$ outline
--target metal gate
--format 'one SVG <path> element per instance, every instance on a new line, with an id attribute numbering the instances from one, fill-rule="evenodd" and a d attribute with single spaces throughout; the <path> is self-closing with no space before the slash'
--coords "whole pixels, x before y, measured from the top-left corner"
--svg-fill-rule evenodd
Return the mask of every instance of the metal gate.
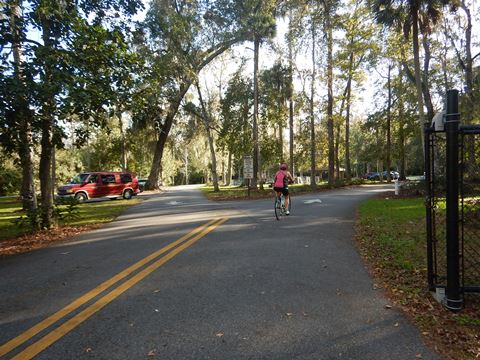
<path id="1" fill-rule="evenodd" d="M 428 280 L 430 290 L 445 295 L 443 300 L 447 308 L 457 311 L 463 307 L 463 293 L 468 292 L 480 292 L 480 126 L 460 126 L 460 115 L 458 111 L 458 91 L 452 90 L 447 93 L 447 109 L 443 128 L 434 125 L 425 127 L 425 157 L 426 205 Z"/>
<path id="2" fill-rule="evenodd" d="M 461 203 L 460 224 L 461 228 L 460 235 L 460 240 L 462 259 L 460 270 L 462 278 L 462 284 L 464 291 L 469 291 L 480 292 L 480 126 L 460 126 L 461 146 L 461 179 L 460 183 Z"/>

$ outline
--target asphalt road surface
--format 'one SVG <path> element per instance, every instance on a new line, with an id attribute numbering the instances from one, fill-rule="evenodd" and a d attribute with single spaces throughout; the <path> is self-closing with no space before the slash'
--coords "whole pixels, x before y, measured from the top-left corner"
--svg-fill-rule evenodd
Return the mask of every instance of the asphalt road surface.
<path id="1" fill-rule="evenodd" d="M 164 194 L 154 196 L 127 211 L 115 221 L 99 229 L 50 248 L 0 260 L 0 358 L 11 359 L 364 359 L 438 359 L 436 355 L 423 344 L 417 331 L 373 284 L 352 240 L 356 206 L 364 199 L 386 189 L 384 185 L 357 188 L 336 190 L 294 197 L 291 216 L 275 221 L 272 199 L 216 203 L 207 201 L 196 187 L 169 188 Z"/>

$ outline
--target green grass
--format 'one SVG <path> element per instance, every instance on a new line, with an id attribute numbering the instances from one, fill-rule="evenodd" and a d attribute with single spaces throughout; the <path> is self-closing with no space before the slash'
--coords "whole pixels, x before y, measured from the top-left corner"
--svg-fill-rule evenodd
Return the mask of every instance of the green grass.
<path id="1" fill-rule="evenodd" d="M 67 225 L 74 226 L 100 224 L 110 222 L 123 212 L 126 208 L 139 203 L 142 199 L 134 198 L 130 200 L 117 200 L 97 202 L 78 204 L 76 215 L 73 219 L 59 221 L 59 225 Z M 21 201 L 12 198 L 10 199 L 0 199 L 0 240 L 11 239 L 25 234 L 29 230 L 14 224 L 15 220 L 24 215 L 24 213 L 21 208 Z"/>
<path id="2" fill-rule="evenodd" d="M 0 201 L 0 240 L 7 239 L 20 235 L 24 233 L 24 231 L 13 223 L 14 220 L 18 218 L 24 214 L 21 210 L 21 203 L 19 200 L 12 198 L 2 198 Z"/>
<path id="3" fill-rule="evenodd" d="M 424 268 L 426 255 L 425 250 L 425 227 L 424 223 L 425 213 L 424 198 L 392 199 L 375 198 L 362 203 L 359 208 L 359 224 L 362 228 L 370 237 L 363 239 L 367 248 L 375 247 L 372 251 L 382 254 L 384 261 L 380 261 L 383 265 L 393 268 L 407 269 Z"/>

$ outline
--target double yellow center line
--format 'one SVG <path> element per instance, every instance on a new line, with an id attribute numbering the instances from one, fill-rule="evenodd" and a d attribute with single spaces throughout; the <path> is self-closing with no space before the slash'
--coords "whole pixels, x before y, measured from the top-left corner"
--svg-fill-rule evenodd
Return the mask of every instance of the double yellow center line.
<path id="1" fill-rule="evenodd" d="M 5 355 L 22 344 L 91 300 L 106 290 L 144 266 L 152 261 L 152 263 L 71 318 L 57 327 L 40 339 L 16 355 L 11 359 L 30 359 L 32 358 L 89 318 L 123 293 L 142 280 L 154 271 L 207 234 L 228 220 L 228 218 L 217 218 L 197 228 L 161 249 L 144 258 L 93 289 L 52 315 L 6 343 L 0 346 L 0 357 Z M 157 258 L 166 252 L 167 254 L 158 259 Z"/>

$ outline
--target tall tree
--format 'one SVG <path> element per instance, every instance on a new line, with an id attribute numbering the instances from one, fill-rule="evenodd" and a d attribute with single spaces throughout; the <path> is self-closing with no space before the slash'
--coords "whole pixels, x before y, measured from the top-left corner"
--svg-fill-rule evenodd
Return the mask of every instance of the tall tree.
<path id="1" fill-rule="evenodd" d="M 231 171 L 233 158 L 238 161 L 244 157 L 242 156 L 252 149 L 253 145 L 253 133 L 251 124 L 253 99 L 253 87 L 252 80 L 241 75 L 242 69 L 240 68 L 234 75 L 228 83 L 225 93 L 220 102 L 221 107 L 220 128 L 218 141 L 218 145 L 221 149 L 225 149 L 229 153 L 227 167 L 229 172 Z"/>
<path id="2" fill-rule="evenodd" d="M 100 91 L 100 87 L 111 88 L 111 70 L 90 82 L 85 79 L 92 74 L 84 69 L 108 69 L 117 56 L 118 45 L 122 42 L 122 30 L 127 25 L 119 24 L 117 18 L 132 14 L 140 3 L 136 0 L 123 1 L 111 0 L 100 3 L 86 0 L 78 2 L 43 0 L 31 3 L 23 9 L 20 21 L 24 29 L 36 28 L 41 34 L 40 42 L 27 37 L 32 35 L 24 30 L 17 33 L 22 36 L 16 40 L 20 48 L 29 48 L 28 64 L 23 64 L 23 72 L 28 68 L 30 83 L 24 98 L 28 100 L 28 107 L 36 130 L 41 138 L 40 175 L 42 226 L 48 228 L 54 223 L 53 212 L 53 150 L 55 143 L 59 144 L 61 139 L 61 131 L 57 124 L 60 119 L 64 120 L 80 114 L 102 111 L 104 106 L 108 106 L 108 96 L 112 96 L 112 91 Z M 89 99 L 85 88 L 88 82 L 97 93 Z M 17 10 L 12 18 L 19 18 Z M 14 106 L 27 107 L 18 102 Z M 8 93 L 12 88 L 1 88 Z M 12 42 L 14 37 L 9 37 L 7 41 Z M 73 97 L 82 101 L 73 102 Z"/>
<path id="3" fill-rule="evenodd" d="M 456 24 L 460 24 L 459 28 L 463 32 L 462 36 L 456 35 L 455 32 L 449 31 L 447 36 L 449 37 L 453 48 L 454 48 L 459 68 L 461 69 L 463 76 L 465 96 L 468 109 L 465 113 L 465 119 L 467 123 L 471 123 L 475 116 L 478 116 L 478 112 L 480 108 L 478 105 L 478 99 L 480 99 L 480 87 L 476 81 L 475 83 L 474 68 L 474 62 L 480 55 L 480 51 L 476 54 L 473 53 L 472 45 L 473 35 L 472 31 L 473 27 L 472 13 L 475 3 L 474 1 L 468 1 L 462 0 L 457 4 L 462 11 L 463 16 L 457 13 L 456 19 Z"/>
<path id="4" fill-rule="evenodd" d="M 378 21 L 390 27 L 395 27 L 399 30 L 403 28 L 404 36 L 407 38 L 411 37 L 414 61 L 414 77 L 416 89 L 419 118 L 419 125 L 423 135 L 423 125 L 428 119 L 425 118 L 424 107 L 424 100 L 422 80 L 423 76 L 421 72 L 420 63 L 420 48 L 419 44 L 421 29 L 423 29 L 426 35 L 430 23 L 434 24 L 439 20 L 442 10 L 442 6 L 452 2 L 447 0 L 370 0 L 371 7 Z"/>
<path id="5" fill-rule="evenodd" d="M 254 88 L 253 133 L 253 178 L 250 185 L 253 189 L 257 187 L 258 177 L 261 171 L 259 155 L 260 156 L 258 127 L 259 101 L 259 80 L 258 82 L 260 47 L 261 43 L 274 35 L 276 30 L 274 14 L 276 1 L 253 0 L 247 1 L 244 5 L 244 9 L 250 12 L 251 16 L 248 21 L 252 30 L 254 49 L 254 61 L 253 84 Z"/>
<path id="6" fill-rule="evenodd" d="M 22 170 L 22 178 L 21 193 L 23 209 L 34 211 L 37 207 L 37 202 L 34 185 L 34 171 L 32 155 L 33 139 L 32 128 L 34 120 L 33 112 L 30 108 L 28 90 L 32 82 L 23 53 L 23 48 L 26 28 L 22 13 L 22 0 L 16 0 L 3 3 L 2 13 L 7 14 L 7 17 L 3 19 L 2 24 L 4 39 L 10 42 L 13 55 L 13 78 L 6 75 L 8 66 L 6 63 L 9 59 L 2 56 L 1 89 L 4 101 L 2 108 L 4 109 L 4 121 L 1 128 L 0 140 L 7 151 L 17 152 Z M 6 43 L 2 42 L 2 50 Z"/>
<path id="7" fill-rule="evenodd" d="M 374 65 L 379 52 L 378 39 L 378 26 L 372 23 L 372 19 L 367 7 L 362 2 L 356 1 L 350 1 L 348 7 L 348 11 L 340 17 L 339 21 L 340 27 L 344 32 L 345 36 L 338 40 L 339 48 L 336 57 L 336 61 L 341 71 L 338 77 L 346 82 L 341 101 L 339 114 L 341 118 L 345 110 L 345 172 L 347 181 L 350 181 L 351 177 L 350 140 L 350 128 L 352 97 L 352 87 L 356 84 L 360 86 L 365 79 L 365 67 Z"/>
<path id="8" fill-rule="evenodd" d="M 148 179 L 148 187 L 153 190 L 159 187 L 161 180 L 162 158 L 165 144 L 182 100 L 197 76 L 204 67 L 235 44 L 247 40 L 254 39 L 258 29 L 254 26 L 255 20 L 251 10 L 256 8 L 250 2 L 238 2 L 231 0 L 221 0 L 214 2 L 203 0 L 192 1 L 154 0 L 147 14 L 145 25 L 147 30 L 149 42 L 162 61 L 163 67 L 169 70 L 161 83 L 166 102 L 163 107 L 163 111 L 157 116 L 158 132 L 158 137 L 151 169 Z M 150 86 L 148 83 L 142 86 Z"/>
<path id="9" fill-rule="evenodd" d="M 334 23 L 333 18 L 338 2 L 333 0 L 323 0 L 324 20 L 323 27 L 326 40 L 327 52 L 327 121 L 328 143 L 328 182 L 330 186 L 333 186 L 335 179 L 335 160 L 334 137 L 333 104 L 334 102 L 333 91 L 333 41 L 334 43 L 333 34 L 333 29 Z"/>
<path id="10" fill-rule="evenodd" d="M 200 86 L 196 81 L 195 86 L 197 90 L 198 98 L 200 104 L 200 108 L 196 106 L 191 102 L 186 105 L 186 110 L 198 117 L 202 121 L 207 137 L 210 153 L 210 160 L 212 179 L 213 180 L 214 192 L 220 192 L 218 180 L 217 165 L 217 160 L 215 148 L 214 139 L 212 131 L 213 123 L 213 117 L 211 109 L 211 103 L 206 104 L 204 100 Z"/>
<path id="11" fill-rule="evenodd" d="M 263 117 L 265 117 L 269 125 L 275 129 L 277 142 L 277 149 L 275 153 L 277 164 L 285 161 L 283 153 L 283 132 L 286 121 L 287 113 L 286 103 L 290 92 L 289 69 L 277 61 L 271 68 L 263 70 L 260 75 L 260 82 L 262 89 L 262 96 L 260 100 L 263 110 Z"/>

